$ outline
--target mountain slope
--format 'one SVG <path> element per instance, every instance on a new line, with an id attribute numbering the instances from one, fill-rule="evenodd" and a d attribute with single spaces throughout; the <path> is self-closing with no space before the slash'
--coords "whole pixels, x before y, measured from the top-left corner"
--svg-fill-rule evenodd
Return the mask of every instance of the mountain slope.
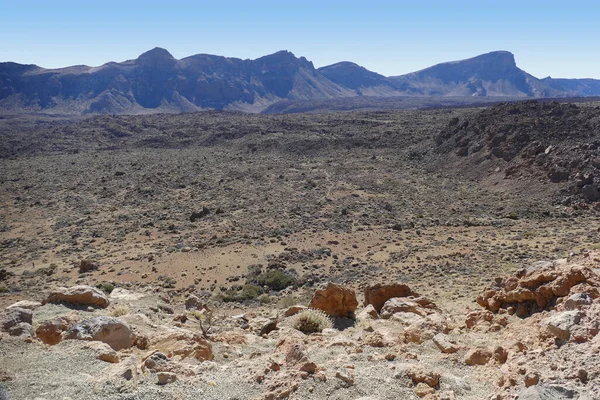
<path id="1" fill-rule="evenodd" d="M 48 112 L 65 114 L 106 113 L 190 112 L 206 109 L 226 109 L 259 112 L 276 103 L 337 101 L 351 97 L 379 98 L 386 97 L 481 97 L 524 98 L 600 96 L 600 80 L 586 79 L 538 79 L 517 67 L 514 55 L 506 51 L 497 51 L 464 60 L 443 63 L 406 75 L 386 77 L 351 62 L 342 62 L 317 69 L 304 57 L 299 58 L 287 51 L 282 51 L 253 60 L 246 60 L 206 54 L 199 54 L 177 60 L 165 49 L 155 48 L 132 60 L 108 63 L 98 67 L 74 66 L 58 69 L 45 69 L 35 65 L 24 65 L 10 62 L 0 63 L 0 109 L 15 112 Z"/>
<path id="2" fill-rule="evenodd" d="M 32 65 L 21 65 L 13 63 L 0 63 L 0 107 L 7 109 L 54 110 L 61 112 L 127 113 L 142 112 L 146 109 L 165 111 L 191 111 L 209 108 L 227 108 L 257 111 L 274 102 L 283 99 L 296 100 L 354 96 L 356 92 L 335 84 L 318 72 L 311 63 L 304 58 L 296 58 L 291 52 L 283 51 L 254 60 L 245 60 L 202 54 L 176 60 L 167 50 L 156 48 L 143 54 L 138 59 L 117 63 L 111 62 L 99 67 L 77 66 L 53 70 L 48 70 Z"/>
<path id="3" fill-rule="evenodd" d="M 506 51 L 496 51 L 465 60 L 443 63 L 409 74 L 390 78 L 395 84 L 404 84 L 422 95 L 433 96 L 501 96 L 534 97 L 559 97 L 567 95 L 562 90 L 553 88 L 548 84 L 518 68 L 513 54 Z"/>

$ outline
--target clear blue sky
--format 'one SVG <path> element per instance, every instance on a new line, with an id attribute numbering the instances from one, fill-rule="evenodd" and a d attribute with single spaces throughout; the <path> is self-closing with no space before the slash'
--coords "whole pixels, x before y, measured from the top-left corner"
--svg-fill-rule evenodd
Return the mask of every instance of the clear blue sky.
<path id="1" fill-rule="evenodd" d="M 284 48 L 309 59 L 318 67 L 349 59 L 383 75 L 396 75 L 414 71 L 440 62 L 466 58 L 494 50 L 508 50 L 514 53 L 520 67 L 538 77 L 600 77 L 600 1 L 505 0 L 337 1 L 259 1 L 222 0 L 218 1 L 121 1 L 0 0 L 0 61 L 31 63 L 50 68 L 79 64 L 100 65 L 106 62 L 132 59 L 155 46 L 167 48 L 177 59 L 199 53 L 206 53 L 245 58 L 256 58 Z"/>

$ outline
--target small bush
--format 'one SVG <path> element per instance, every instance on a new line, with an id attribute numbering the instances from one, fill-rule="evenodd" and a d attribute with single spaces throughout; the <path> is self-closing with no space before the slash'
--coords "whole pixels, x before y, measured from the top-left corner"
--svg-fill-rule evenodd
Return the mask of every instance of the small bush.
<path id="1" fill-rule="evenodd" d="M 115 288 L 113 284 L 109 283 L 105 283 L 100 286 L 100 288 L 101 290 L 108 294 L 110 294 L 114 289 Z"/>
<path id="2" fill-rule="evenodd" d="M 284 289 L 295 284 L 296 280 L 293 276 L 287 274 L 279 270 L 272 270 L 260 275 L 258 279 L 259 284 L 268 287 L 272 290 L 279 291 Z"/>
<path id="3" fill-rule="evenodd" d="M 251 300 L 255 299 L 262 294 L 262 289 L 258 286 L 249 284 L 245 284 L 240 290 L 230 289 L 222 293 L 222 301 L 227 302 L 241 302 L 247 300 Z"/>
<path id="4" fill-rule="evenodd" d="M 114 317 L 118 317 L 126 315 L 129 313 L 129 309 L 127 307 L 123 306 L 116 306 L 110 313 L 110 315 Z"/>
<path id="5" fill-rule="evenodd" d="M 301 304 L 300 300 L 294 296 L 286 296 L 282 298 L 277 302 L 277 307 L 282 309 L 286 309 L 290 307 L 294 306 L 298 304 Z"/>
<path id="6" fill-rule="evenodd" d="M 9 293 L 10 290 L 6 287 L 2 286 L 1 288 L 0 286 L 0 293 Z"/>
<path id="7" fill-rule="evenodd" d="M 261 294 L 258 299 L 261 304 L 269 304 L 272 300 L 272 298 L 267 294 Z"/>
<path id="8" fill-rule="evenodd" d="M 307 309 L 290 318 L 291 327 L 300 331 L 306 334 L 321 332 L 325 329 L 333 327 L 333 323 L 329 316 L 320 310 L 312 309 Z"/>

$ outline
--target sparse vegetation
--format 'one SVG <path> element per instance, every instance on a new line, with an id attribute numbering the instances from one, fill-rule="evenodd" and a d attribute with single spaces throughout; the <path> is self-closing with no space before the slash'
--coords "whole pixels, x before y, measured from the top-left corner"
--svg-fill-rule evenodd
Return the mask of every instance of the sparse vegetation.
<path id="1" fill-rule="evenodd" d="M 312 309 L 307 309 L 291 317 L 290 322 L 290 326 L 306 334 L 321 332 L 325 329 L 333 327 L 333 323 L 330 317 L 320 310 Z"/>

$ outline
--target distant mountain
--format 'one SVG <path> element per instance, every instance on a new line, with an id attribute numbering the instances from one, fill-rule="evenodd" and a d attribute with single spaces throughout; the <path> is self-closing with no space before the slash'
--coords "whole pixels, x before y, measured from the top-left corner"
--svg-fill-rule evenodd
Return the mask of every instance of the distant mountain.
<path id="1" fill-rule="evenodd" d="M 200 54 L 177 60 L 166 49 L 156 48 L 141 55 L 136 59 L 118 63 L 110 62 L 99 67 L 75 66 L 58 69 L 46 69 L 33 65 L 24 65 L 11 62 L 0 63 L 0 109 L 15 112 L 46 112 L 70 114 L 95 113 L 137 113 L 194 111 L 206 109 L 227 109 L 258 112 L 278 102 L 325 101 L 359 96 L 367 98 L 407 96 L 412 97 L 497 97 L 502 98 L 600 96 L 600 80 L 588 79 L 538 79 L 518 68 L 513 54 L 505 51 L 497 51 L 465 60 L 439 64 L 423 70 L 400 76 L 386 77 L 351 62 L 342 62 L 317 69 L 304 57 L 299 58 L 285 50 L 252 61 L 205 54 Z"/>
<path id="2" fill-rule="evenodd" d="M 33 65 L 21 65 L 13 63 L 0 63 L 0 107 L 6 109 L 21 110 L 53 110 L 57 112 L 80 113 L 134 113 L 154 110 L 161 111 L 189 111 L 224 108 L 257 111 L 281 99 L 296 100 L 356 96 L 354 91 L 335 84 L 318 72 L 311 63 L 303 57 L 297 58 L 290 52 L 282 51 L 254 60 L 244 60 L 213 55 L 201 54 L 177 60 L 165 49 L 156 48 L 143 54 L 137 59 L 119 63 L 111 62 L 98 67 L 77 66 L 53 70 L 49 70 Z"/>

